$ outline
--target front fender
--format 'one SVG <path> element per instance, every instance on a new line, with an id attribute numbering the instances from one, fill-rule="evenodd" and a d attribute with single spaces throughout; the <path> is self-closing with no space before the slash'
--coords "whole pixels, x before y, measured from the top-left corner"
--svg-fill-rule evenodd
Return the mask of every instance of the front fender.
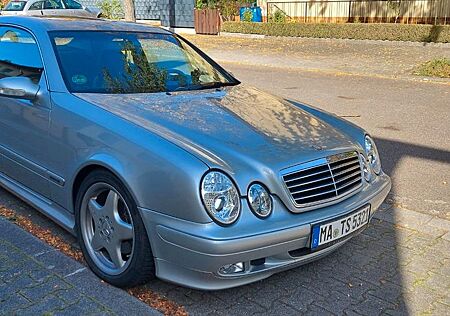
<path id="1" fill-rule="evenodd" d="M 137 125 L 70 95 L 61 93 L 53 93 L 52 125 L 50 131 L 52 142 L 48 169 L 66 180 L 66 184 L 62 186 L 52 185 L 52 200 L 73 212 L 73 186 L 78 175 L 88 166 L 100 166 L 109 170 L 119 178 L 129 190 L 138 206 L 178 218 L 199 223 L 212 222 L 204 209 L 199 192 L 200 180 L 209 167 L 191 153 L 171 142 Z"/>
<path id="2" fill-rule="evenodd" d="M 90 156 L 83 164 L 79 166 L 74 176 L 68 183 L 72 189 L 74 187 L 78 175 L 83 174 L 83 170 L 100 167 L 108 170 L 120 179 L 130 192 L 139 207 L 147 208 L 164 214 L 182 219 L 200 223 L 212 222 L 204 210 L 199 195 L 199 182 L 207 168 L 204 167 L 198 168 L 198 164 L 194 165 L 190 165 L 186 160 L 182 160 L 175 163 L 158 159 L 153 160 L 152 152 L 142 152 L 140 157 L 131 157 L 115 152 L 113 156 L 111 153 L 97 153 Z M 153 164 L 148 162 L 157 160 L 159 163 Z"/>

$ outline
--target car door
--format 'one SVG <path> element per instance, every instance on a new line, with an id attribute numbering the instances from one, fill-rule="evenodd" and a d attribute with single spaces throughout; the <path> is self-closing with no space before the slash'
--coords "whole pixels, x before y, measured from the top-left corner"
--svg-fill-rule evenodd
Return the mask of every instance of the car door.
<path id="1" fill-rule="evenodd" d="M 43 64 L 35 38 L 28 31 L 18 28 L 0 25 L 0 80 L 9 77 L 17 77 L 24 76 L 29 78 L 40 87 L 36 99 L 32 101 L 23 99 L 0 96 L 0 177 L 12 179 L 31 190 L 47 197 L 49 196 L 49 185 L 48 181 L 49 175 L 45 167 L 45 163 L 48 153 L 47 148 L 50 107 L 50 101 L 43 68 Z"/>
<path id="2" fill-rule="evenodd" d="M 45 1 L 37 1 L 29 5 L 28 9 L 27 14 L 30 15 L 38 16 L 43 15 L 42 10 L 43 10 L 44 2 Z"/>

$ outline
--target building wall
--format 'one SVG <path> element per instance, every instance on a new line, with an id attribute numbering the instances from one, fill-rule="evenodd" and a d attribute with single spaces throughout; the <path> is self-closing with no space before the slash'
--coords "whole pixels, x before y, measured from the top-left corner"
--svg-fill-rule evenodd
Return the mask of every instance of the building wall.
<path id="1" fill-rule="evenodd" d="M 194 18 L 193 14 L 194 6 L 194 0 L 135 0 L 136 18 L 142 20 L 161 20 L 161 25 L 171 27 L 194 27 Z M 101 0 L 80 0 L 81 3 L 86 6 L 98 7 Z"/>
<path id="2" fill-rule="evenodd" d="M 135 6 L 136 18 L 138 19 L 142 19 L 159 20 L 160 18 L 161 10 L 159 6 L 159 1 L 157 0 L 136 0 L 135 2 Z"/>
<path id="3" fill-rule="evenodd" d="M 161 23 L 163 26 L 176 27 L 194 27 L 194 18 L 193 14 L 194 10 L 194 0 L 159 0 L 159 4 L 161 11 Z M 140 1 L 142 0 L 135 0 Z"/>

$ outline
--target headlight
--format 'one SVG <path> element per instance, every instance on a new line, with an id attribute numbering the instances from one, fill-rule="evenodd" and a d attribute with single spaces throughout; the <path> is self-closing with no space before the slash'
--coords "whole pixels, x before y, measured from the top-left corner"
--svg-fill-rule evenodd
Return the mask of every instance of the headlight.
<path id="1" fill-rule="evenodd" d="M 204 176 L 201 185 L 201 195 L 206 209 L 210 216 L 216 221 L 221 224 L 228 225 L 234 223 L 240 215 L 240 201 L 238 191 L 229 177 L 218 171 L 211 171 Z"/>
<path id="2" fill-rule="evenodd" d="M 248 200 L 251 208 L 254 213 L 259 217 L 263 218 L 267 217 L 271 214 L 272 210 L 272 200 L 269 193 L 261 184 L 255 183 L 250 186 L 248 190 Z"/>
<path id="3" fill-rule="evenodd" d="M 368 160 L 369 163 L 371 168 L 375 173 L 375 174 L 379 174 L 381 171 L 381 163 L 377 149 L 375 143 L 371 137 L 367 135 L 365 137 L 365 148 Z"/>

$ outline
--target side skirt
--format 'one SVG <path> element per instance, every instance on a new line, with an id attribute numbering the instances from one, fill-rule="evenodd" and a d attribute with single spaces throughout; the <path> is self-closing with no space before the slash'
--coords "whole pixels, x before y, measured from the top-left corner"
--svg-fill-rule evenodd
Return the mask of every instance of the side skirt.
<path id="1" fill-rule="evenodd" d="M 36 209 L 54 221 L 73 235 L 75 235 L 75 220 L 74 215 L 48 199 L 24 186 L 0 172 L 0 186 L 4 188 Z"/>

